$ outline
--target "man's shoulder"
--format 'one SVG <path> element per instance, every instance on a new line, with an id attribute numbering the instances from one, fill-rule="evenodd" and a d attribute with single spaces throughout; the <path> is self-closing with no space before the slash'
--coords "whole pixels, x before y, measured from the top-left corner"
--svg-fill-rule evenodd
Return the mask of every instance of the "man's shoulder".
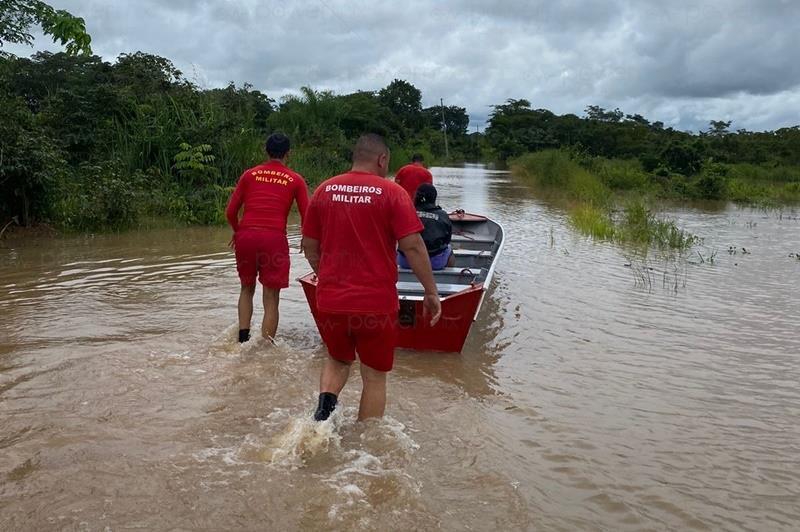
<path id="1" fill-rule="evenodd" d="M 302 175 L 291 168 L 287 166 L 284 166 L 283 169 L 297 182 L 301 182 L 305 185 L 305 180 L 303 176 Z"/>
<path id="2" fill-rule="evenodd" d="M 244 171 L 243 175 L 246 174 L 251 174 L 259 170 L 263 170 L 267 168 L 268 163 L 267 162 L 263 162 L 259 164 L 249 168 Z"/>
<path id="3" fill-rule="evenodd" d="M 316 190 L 320 191 L 333 184 L 345 184 L 351 180 L 351 174 L 348 172 L 341 174 L 328 178 L 318 185 Z"/>
<path id="4" fill-rule="evenodd" d="M 365 184 L 377 186 L 381 186 L 385 184 L 392 183 L 392 181 L 378 175 L 364 172 L 354 172 L 350 171 L 330 178 L 322 184 L 340 184 L 363 185 Z"/>
<path id="5" fill-rule="evenodd" d="M 386 184 L 386 189 L 389 194 L 395 195 L 399 195 L 402 197 L 409 197 L 407 191 L 402 186 L 391 180 L 384 180 Z"/>
<path id="6" fill-rule="evenodd" d="M 282 172 L 287 174 L 295 180 L 305 181 L 302 175 L 297 172 L 290 167 L 283 163 L 276 161 L 268 161 L 257 166 L 253 169 L 274 170 L 272 171 Z"/>

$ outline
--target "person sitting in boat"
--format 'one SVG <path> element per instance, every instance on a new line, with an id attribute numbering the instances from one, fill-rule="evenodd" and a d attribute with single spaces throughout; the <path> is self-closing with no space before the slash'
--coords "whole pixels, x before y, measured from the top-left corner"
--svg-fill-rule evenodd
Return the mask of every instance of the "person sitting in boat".
<path id="1" fill-rule="evenodd" d="M 448 214 L 436 203 L 438 192 L 432 184 L 424 183 L 417 188 L 415 195 L 415 206 L 417 210 L 417 214 L 423 224 L 424 229 L 421 235 L 426 246 L 433 270 L 441 270 L 445 268 L 454 266 L 454 255 L 450 244 L 452 235 L 452 224 Z M 409 265 L 402 251 L 398 251 L 398 263 L 401 268 L 408 269 Z"/>

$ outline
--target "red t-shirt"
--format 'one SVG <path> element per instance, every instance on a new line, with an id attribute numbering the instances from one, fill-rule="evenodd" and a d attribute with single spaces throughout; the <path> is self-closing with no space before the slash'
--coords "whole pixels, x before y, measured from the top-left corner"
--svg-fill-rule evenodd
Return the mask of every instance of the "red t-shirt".
<path id="1" fill-rule="evenodd" d="M 302 223 L 308 204 L 308 193 L 306 183 L 302 177 L 278 161 L 273 160 L 245 171 L 240 178 L 226 209 L 226 217 L 234 231 L 247 228 L 276 230 L 286 232 L 287 218 L 292 202 L 296 200 Z M 244 213 L 240 222 L 238 219 L 238 212 L 244 203 Z"/>
<path id="2" fill-rule="evenodd" d="M 346 314 L 389 314 L 398 311 L 396 248 L 397 241 L 411 234 L 421 232 L 423 227 L 409 198 L 402 188 L 388 180 L 365 172 L 351 171 L 325 181 L 316 190 L 311 200 L 303 227 L 304 236 L 320 241 L 321 256 L 319 266 L 317 292 L 317 308 L 323 312 Z"/>
<path id="3" fill-rule="evenodd" d="M 395 178 L 395 182 L 405 190 L 411 198 L 413 202 L 416 191 L 419 186 L 424 183 L 433 184 L 433 179 L 432 174 L 423 166 L 413 163 L 404 166 L 397 171 Z"/>

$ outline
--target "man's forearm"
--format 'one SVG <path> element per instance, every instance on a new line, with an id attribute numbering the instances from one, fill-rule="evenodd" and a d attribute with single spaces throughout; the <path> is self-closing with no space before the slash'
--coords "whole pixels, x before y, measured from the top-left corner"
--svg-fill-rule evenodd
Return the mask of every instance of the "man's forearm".
<path id="1" fill-rule="evenodd" d="M 320 258 L 320 246 L 319 241 L 303 237 L 302 244 L 306 258 L 308 262 L 315 274 L 318 274 Z"/>

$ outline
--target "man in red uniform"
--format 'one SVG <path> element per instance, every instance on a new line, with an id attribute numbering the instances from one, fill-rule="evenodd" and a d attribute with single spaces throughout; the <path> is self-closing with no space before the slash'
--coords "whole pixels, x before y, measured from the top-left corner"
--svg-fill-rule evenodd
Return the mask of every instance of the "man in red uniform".
<path id="1" fill-rule="evenodd" d="M 359 412 L 359 420 L 383 416 L 386 400 L 386 373 L 392 369 L 397 335 L 399 302 L 396 287 L 398 273 L 395 258 L 397 246 L 402 251 L 424 288 L 424 308 L 434 325 L 440 317 L 441 306 L 427 251 L 420 234 L 423 228 L 410 199 L 401 187 L 386 179 L 390 153 L 381 137 L 373 133 L 361 136 L 354 149 L 352 170 L 321 183 L 312 197 L 303 227 L 303 243 L 307 259 L 318 277 L 317 302 L 320 331 L 329 353 L 321 373 L 319 404 L 314 416 L 317 421 L 327 419 L 335 408 L 338 396 L 347 381 L 351 365 L 358 353 L 363 384 Z"/>
<path id="2" fill-rule="evenodd" d="M 281 133 L 274 133 L 267 138 L 266 147 L 269 161 L 243 172 L 226 208 L 226 217 L 234 232 L 233 240 L 238 272 L 241 282 L 241 290 L 238 303 L 239 343 L 249 340 L 256 280 L 257 276 L 263 287 L 263 302 L 265 311 L 262 327 L 262 336 L 271 341 L 275 336 L 278 324 L 280 290 L 289 286 L 289 251 L 286 230 L 288 213 L 293 202 L 297 202 L 302 224 L 308 204 L 308 193 L 304 178 L 284 165 L 290 146 L 289 138 Z M 244 213 L 240 221 L 239 210 L 244 204 Z"/>
<path id="3" fill-rule="evenodd" d="M 431 173 L 423 166 L 423 156 L 420 154 L 413 154 L 411 163 L 404 166 L 397 171 L 395 178 L 395 182 L 405 189 L 412 201 L 414 200 L 416 191 L 419 186 L 424 183 L 433 184 L 433 178 Z"/>

